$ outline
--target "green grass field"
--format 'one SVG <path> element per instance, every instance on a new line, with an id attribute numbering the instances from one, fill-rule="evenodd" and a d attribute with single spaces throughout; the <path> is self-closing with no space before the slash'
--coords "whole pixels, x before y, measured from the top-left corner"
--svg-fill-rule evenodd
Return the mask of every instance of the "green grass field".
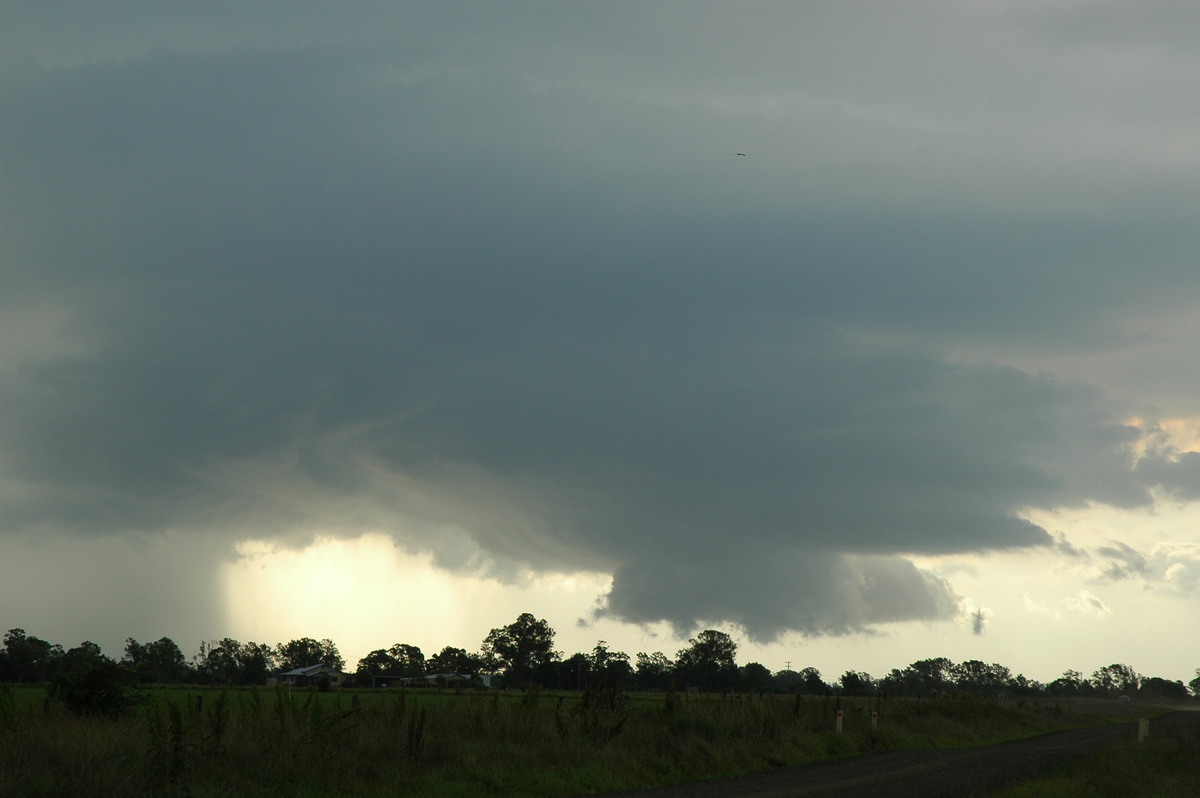
<path id="1" fill-rule="evenodd" d="M 48 702 L 41 688 L 17 687 L 0 696 L 0 796 L 306 796 L 566 796 L 726 776 L 892 748 L 977 745 L 1056 729 L 1128 719 L 1124 714 L 1102 714 L 1055 700 L 1008 701 L 960 698 L 921 701 L 782 696 L 702 696 L 626 694 L 602 689 L 583 693 L 408 691 L 353 691 L 150 689 L 139 706 L 116 720 L 75 716 Z M 834 732 L 836 709 L 843 709 L 844 733 Z M 872 728 L 871 713 L 878 712 L 878 728 Z"/>

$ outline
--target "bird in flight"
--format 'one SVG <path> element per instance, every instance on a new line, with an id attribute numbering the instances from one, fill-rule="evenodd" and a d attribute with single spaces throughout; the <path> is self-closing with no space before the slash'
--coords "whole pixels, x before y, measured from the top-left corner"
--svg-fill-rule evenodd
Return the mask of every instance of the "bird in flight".
<path id="1" fill-rule="evenodd" d="M 745 153 L 738 152 L 734 154 L 736 155 L 744 157 L 747 155 Z"/>

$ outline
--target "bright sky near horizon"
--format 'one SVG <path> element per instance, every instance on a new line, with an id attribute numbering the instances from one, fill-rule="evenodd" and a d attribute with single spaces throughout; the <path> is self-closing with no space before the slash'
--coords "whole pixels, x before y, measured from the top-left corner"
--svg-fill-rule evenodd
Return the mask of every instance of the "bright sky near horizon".
<path id="1" fill-rule="evenodd" d="M 1041 681 L 1118 662 L 1186 683 L 1200 667 L 1193 631 L 1200 620 L 1200 109 L 1192 99 L 1200 79 L 1200 8 L 1188 3 L 1051 0 L 952 2 L 412 2 L 102 3 L 17 0 L 0 9 L 0 623 L 69 647 L 89 638 L 119 656 L 124 639 L 174 638 L 190 656 L 204 639 L 332 638 L 349 661 L 397 642 L 476 649 L 488 631 L 528 611 L 550 622 L 566 655 L 607 640 L 615 650 L 675 653 L 703 627 L 731 632 L 743 662 L 882 674 L 926 657 L 995 661 Z"/>

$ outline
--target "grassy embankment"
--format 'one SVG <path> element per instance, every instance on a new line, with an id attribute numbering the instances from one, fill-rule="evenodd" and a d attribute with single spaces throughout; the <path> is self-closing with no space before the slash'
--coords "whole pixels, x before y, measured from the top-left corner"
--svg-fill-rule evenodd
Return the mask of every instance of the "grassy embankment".
<path id="1" fill-rule="evenodd" d="M 962 698 L 919 701 L 781 696 L 734 696 L 628 695 L 602 689 L 581 694 L 409 692 L 311 692 L 279 690 L 209 690 L 165 688 L 150 690 L 144 705 L 118 719 L 77 717 L 45 702 L 39 688 L 19 688 L 0 691 L 0 796 L 272 796 L 559 796 L 623 789 L 738 774 L 892 748 L 975 745 L 1123 718 L 1094 714 L 1051 700 L 1008 701 Z M 844 709 L 844 734 L 834 733 L 834 712 Z M 871 729 L 870 712 L 879 712 L 878 729 Z"/>

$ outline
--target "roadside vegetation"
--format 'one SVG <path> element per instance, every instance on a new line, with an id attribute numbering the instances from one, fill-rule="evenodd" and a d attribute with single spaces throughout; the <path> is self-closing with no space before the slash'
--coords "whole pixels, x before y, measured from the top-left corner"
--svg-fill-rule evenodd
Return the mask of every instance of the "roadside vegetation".
<path id="1" fill-rule="evenodd" d="M 73 712 L 38 687 L 4 688 L 0 695 L 0 796 L 430 796 L 566 796 L 726 776 L 886 749 L 984 744 L 1074 726 L 1110 722 L 1119 716 L 1093 713 L 1066 700 L 1000 700 L 970 696 L 923 699 L 765 694 L 629 694 L 604 685 L 581 692 L 408 690 L 332 691 L 273 689 L 150 688 L 139 691 L 136 705 L 114 716 Z M 837 711 L 843 714 L 843 733 L 835 731 Z"/>

